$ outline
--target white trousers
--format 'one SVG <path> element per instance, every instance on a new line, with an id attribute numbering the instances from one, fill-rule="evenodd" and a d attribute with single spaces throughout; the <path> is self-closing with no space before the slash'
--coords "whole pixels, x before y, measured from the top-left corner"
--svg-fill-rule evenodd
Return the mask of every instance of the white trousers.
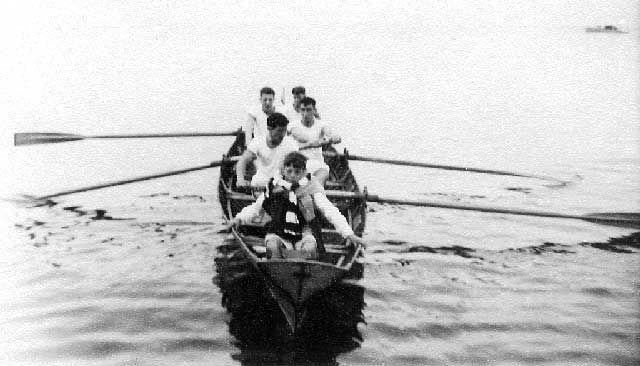
<path id="1" fill-rule="evenodd" d="M 275 234 L 267 234 L 265 237 L 265 244 L 267 248 L 267 258 L 278 259 L 296 258 L 305 259 L 317 259 L 317 245 L 315 237 L 310 233 L 305 233 L 300 241 L 293 244 L 286 240 Z"/>

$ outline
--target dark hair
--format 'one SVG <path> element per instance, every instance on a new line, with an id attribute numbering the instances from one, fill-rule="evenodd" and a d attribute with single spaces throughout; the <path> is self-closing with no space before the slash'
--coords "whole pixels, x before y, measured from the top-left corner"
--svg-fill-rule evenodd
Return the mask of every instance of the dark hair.
<path id="1" fill-rule="evenodd" d="M 276 128 L 276 127 L 287 126 L 289 122 L 287 118 L 282 114 L 277 112 L 275 112 L 268 116 L 267 121 L 267 127 Z"/>
<path id="2" fill-rule="evenodd" d="M 300 102 L 301 105 L 311 105 L 314 107 L 316 106 L 316 102 L 313 98 L 309 97 L 304 97 Z"/>
<path id="3" fill-rule="evenodd" d="M 289 153 L 285 156 L 283 165 L 284 167 L 289 166 L 293 166 L 294 168 L 305 169 L 306 169 L 306 167 L 307 157 L 300 153 L 300 152 L 295 151 Z"/>
<path id="4" fill-rule="evenodd" d="M 267 94 L 274 95 L 275 97 L 275 93 L 273 89 L 269 87 L 263 87 L 260 91 L 260 95 Z"/>
<path id="5" fill-rule="evenodd" d="M 292 89 L 292 94 L 306 94 L 306 91 L 304 87 L 302 86 L 297 86 L 293 88 Z"/>

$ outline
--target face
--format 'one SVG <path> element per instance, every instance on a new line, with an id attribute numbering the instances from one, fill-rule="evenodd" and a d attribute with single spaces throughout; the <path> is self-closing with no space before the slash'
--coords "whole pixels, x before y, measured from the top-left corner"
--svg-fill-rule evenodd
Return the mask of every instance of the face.
<path id="1" fill-rule="evenodd" d="M 287 131 L 287 127 L 285 126 L 280 126 L 278 127 L 267 127 L 270 139 L 273 144 L 278 145 L 281 143 Z"/>
<path id="2" fill-rule="evenodd" d="M 263 112 L 268 113 L 272 113 L 274 110 L 274 95 L 268 94 L 262 94 L 260 98 L 261 103 Z"/>
<path id="3" fill-rule="evenodd" d="M 306 174 L 306 169 L 301 168 L 297 168 L 291 165 L 289 165 L 284 167 L 282 171 L 283 175 L 283 177 L 287 182 L 292 183 L 298 183 Z"/>
<path id="4" fill-rule="evenodd" d="M 294 94 L 293 97 L 293 103 L 295 107 L 301 106 L 300 105 L 300 101 L 307 96 L 303 93 L 298 93 L 300 94 Z"/>
<path id="5" fill-rule="evenodd" d="M 302 105 L 300 108 L 300 112 L 302 116 L 302 119 L 306 121 L 313 121 L 314 119 L 314 114 L 315 110 L 313 106 L 314 105 L 308 104 L 310 105 Z"/>

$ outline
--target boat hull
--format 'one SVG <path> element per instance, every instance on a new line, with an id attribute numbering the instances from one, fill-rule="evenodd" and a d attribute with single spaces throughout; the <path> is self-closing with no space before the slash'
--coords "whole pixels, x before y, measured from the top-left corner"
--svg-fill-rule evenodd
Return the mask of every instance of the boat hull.
<path id="1" fill-rule="evenodd" d="M 258 220 L 251 225 L 241 226 L 232 230 L 234 240 L 238 248 L 242 252 L 277 304 L 288 326 L 290 334 L 296 335 L 303 326 L 311 302 L 326 291 L 346 278 L 361 278 L 363 268 L 356 262 L 362 253 L 362 248 L 353 245 L 338 234 L 330 223 L 322 219 L 322 240 L 324 244 L 325 252 L 319 260 L 289 259 L 277 259 L 269 260 L 260 257 L 257 253 L 265 251 L 264 244 L 265 229 L 263 220 Z M 219 196 L 224 215 L 227 219 L 231 219 L 243 208 L 255 200 L 252 195 L 236 191 L 233 187 L 235 177 L 235 173 L 230 164 L 222 165 L 219 188 Z M 359 188 L 348 165 L 348 161 L 341 157 L 332 157 L 325 160 L 332 170 L 328 184 L 329 189 L 359 193 Z M 366 199 L 360 198 L 336 199 L 333 202 L 350 223 L 356 235 L 362 235 L 366 221 Z M 241 154 L 244 140 L 240 134 L 229 151 L 231 156 Z"/>

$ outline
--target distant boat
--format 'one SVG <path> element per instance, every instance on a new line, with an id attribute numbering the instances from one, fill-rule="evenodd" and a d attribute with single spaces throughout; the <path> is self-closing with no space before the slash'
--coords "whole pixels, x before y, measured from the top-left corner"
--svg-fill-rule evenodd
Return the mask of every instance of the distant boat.
<path id="1" fill-rule="evenodd" d="M 621 30 L 616 27 L 617 26 L 609 25 L 604 25 L 606 26 L 588 27 L 586 28 L 586 32 L 593 32 L 612 33 L 629 33 Z"/>

